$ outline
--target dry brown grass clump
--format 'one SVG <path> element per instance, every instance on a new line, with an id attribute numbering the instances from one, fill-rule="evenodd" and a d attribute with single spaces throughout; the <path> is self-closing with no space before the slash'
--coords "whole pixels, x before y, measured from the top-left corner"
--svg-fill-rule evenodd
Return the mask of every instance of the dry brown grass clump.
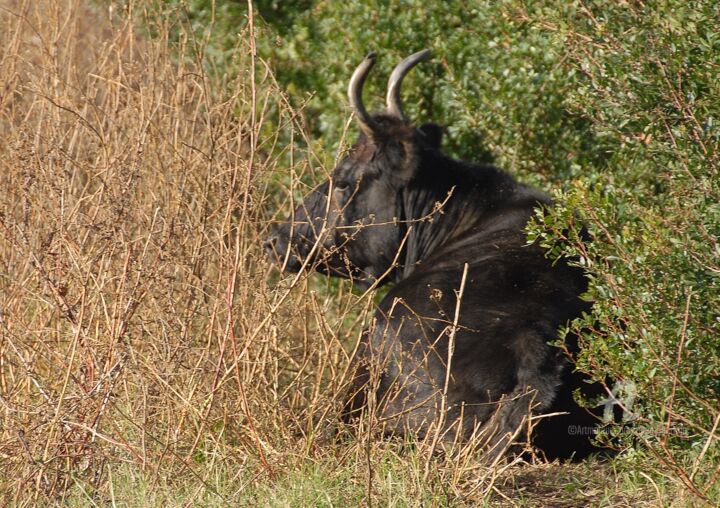
<path id="1" fill-rule="evenodd" d="M 266 157 L 280 132 L 260 135 L 270 110 L 276 125 L 291 122 L 266 68 L 252 56 L 250 29 L 244 27 L 236 57 L 237 77 L 225 83 L 210 79 L 202 58 L 204 43 L 172 25 L 183 22 L 182 13 L 167 13 L 148 2 L 130 2 L 124 12 L 90 8 L 79 0 L 4 1 L 0 7 L 0 208 L 0 452 L 3 504 L 54 499 L 75 484 L 90 488 L 101 486 L 121 463 L 163 477 L 195 475 L 201 484 L 209 462 L 219 462 L 229 471 L 253 471 L 258 478 L 271 476 L 287 450 L 278 450 L 277 436 L 289 437 L 313 428 L 320 406 L 333 398 L 335 384 L 320 391 L 322 375 L 338 375 L 344 361 L 336 330 L 324 320 L 327 302 L 285 289 L 267 290 L 267 266 L 261 255 L 263 184 L 277 162 Z M 152 39 L 137 34 L 138 19 L 154 33 Z"/>

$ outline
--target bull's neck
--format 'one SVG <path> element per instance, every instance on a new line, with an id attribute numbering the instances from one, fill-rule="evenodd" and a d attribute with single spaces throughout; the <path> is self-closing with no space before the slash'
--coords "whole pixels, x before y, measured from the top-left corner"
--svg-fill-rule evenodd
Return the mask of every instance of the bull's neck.
<path id="1" fill-rule="evenodd" d="M 484 235 L 498 229 L 517 231 L 524 227 L 536 202 L 548 200 L 542 193 L 516 183 L 510 176 L 491 166 L 476 168 L 481 173 L 469 181 L 466 174 L 456 175 L 444 173 L 452 177 L 437 186 L 437 181 L 431 181 L 407 188 L 401 200 L 399 214 L 405 220 L 403 269 L 398 271 L 396 279 L 403 279 L 410 275 L 423 260 L 436 256 L 460 241 L 465 242 L 481 242 Z M 471 260 L 456 259 L 458 263 Z M 469 248 L 468 255 L 472 254 Z"/>

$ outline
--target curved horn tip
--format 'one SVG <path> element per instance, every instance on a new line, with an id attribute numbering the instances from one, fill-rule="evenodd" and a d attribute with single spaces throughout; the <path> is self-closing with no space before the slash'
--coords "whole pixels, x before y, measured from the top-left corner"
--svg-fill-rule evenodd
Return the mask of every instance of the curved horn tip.
<path id="1" fill-rule="evenodd" d="M 432 52 L 430 49 L 425 49 L 412 54 L 401 61 L 393 70 L 388 81 L 386 100 L 387 109 L 388 113 L 402 120 L 408 120 L 402 110 L 402 103 L 400 95 L 400 89 L 404 78 L 408 72 L 420 62 L 428 60 Z"/>
<path id="2" fill-rule="evenodd" d="M 377 128 L 376 122 L 366 110 L 362 98 L 362 90 L 366 79 L 370 71 L 375 65 L 376 53 L 370 52 L 357 67 L 353 73 L 348 88 L 348 96 L 350 104 L 355 112 L 358 121 L 361 128 L 366 134 L 371 135 Z"/>
<path id="3" fill-rule="evenodd" d="M 421 61 L 425 61 L 431 57 L 432 53 L 432 49 L 428 48 L 425 49 L 418 52 L 411 56 L 415 56 Z"/>
<path id="4" fill-rule="evenodd" d="M 374 51 L 372 51 L 368 53 L 365 58 L 367 60 L 375 60 L 377 57 L 377 53 Z"/>

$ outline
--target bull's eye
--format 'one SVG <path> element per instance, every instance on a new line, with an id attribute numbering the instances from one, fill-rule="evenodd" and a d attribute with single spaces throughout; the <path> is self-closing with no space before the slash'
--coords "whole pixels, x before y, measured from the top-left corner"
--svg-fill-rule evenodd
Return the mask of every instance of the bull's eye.
<path id="1" fill-rule="evenodd" d="M 349 183 L 341 181 L 339 182 L 335 182 L 334 185 L 334 190 L 335 190 L 341 193 L 344 193 L 348 191 L 350 187 Z"/>

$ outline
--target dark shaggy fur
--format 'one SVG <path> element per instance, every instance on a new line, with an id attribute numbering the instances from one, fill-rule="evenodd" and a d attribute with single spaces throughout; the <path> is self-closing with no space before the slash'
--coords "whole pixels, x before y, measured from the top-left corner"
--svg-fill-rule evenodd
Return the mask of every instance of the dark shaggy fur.
<path id="1" fill-rule="evenodd" d="M 317 187 L 294 213 L 294 223 L 281 225 L 266 245 L 274 259 L 297 271 L 318 242 L 314 262 L 320 272 L 351 279 L 358 285 L 394 283 L 379 305 L 373 323 L 364 334 L 355 363 L 355 378 L 347 399 L 346 418 L 351 419 L 371 403 L 389 433 L 423 436 L 441 422 L 446 441 L 466 437 L 479 428 L 484 431 L 489 447 L 503 443 L 533 414 L 562 411 L 570 414 L 541 422 L 534 442 L 549 458 L 587 455 L 594 449 L 587 437 L 574 435 L 572 426 L 591 428 L 596 420 L 573 401 L 572 390 L 589 386 L 572 369 L 561 350 L 547 343 L 558 337 L 558 328 L 590 308 L 579 296 L 587 289 L 583 273 L 561 261 L 552 264 L 538 245 L 527 245 L 524 229 L 535 207 L 551 203 L 545 194 L 516 182 L 512 177 L 492 165 L 471 165 L 451 159 L 441 151 L 441 129 L 432 123 L 416 128 L 394 116 L 375 115 L 378 128 L 370 137 L 363 135 L 334 171 L 331 180 Z M 448 348 L 454 344 L 450 373 L 447 377 Z M 458 299 L 464 272 L 465 279 L 462 297 Z"/>

